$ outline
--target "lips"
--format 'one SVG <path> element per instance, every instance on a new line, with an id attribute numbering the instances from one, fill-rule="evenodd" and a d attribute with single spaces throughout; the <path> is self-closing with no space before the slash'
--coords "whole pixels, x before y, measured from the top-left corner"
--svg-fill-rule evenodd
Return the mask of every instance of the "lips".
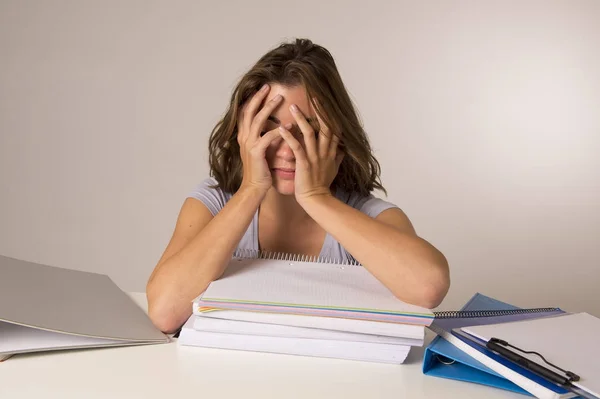
<path id="1" fill-rule="evenodd" d="M 275 176 L 284 180 L 293 180 L 295 177 L 295 169 L 287 168 L 274 168 L 273 171 Z"/>

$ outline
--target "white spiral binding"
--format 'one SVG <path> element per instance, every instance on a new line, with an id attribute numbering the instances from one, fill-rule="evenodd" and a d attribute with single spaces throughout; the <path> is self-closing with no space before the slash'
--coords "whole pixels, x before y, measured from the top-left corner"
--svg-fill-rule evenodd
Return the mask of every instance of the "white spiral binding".
<path id="1" fill-rule="evenodd" d="M 264 250 L 240 249 L 236 249 L 233 254 L 232 258 L 245 259 L 261 259 L 282 260 L 294 262 L 312 262 L 329 264 L 344 265 L 361 266 L 359 262 L 355 260 L 346 260 L 342 262 L 326 257 L 310 256 L 306 255 L 277 252 L 273 252 Z"/>

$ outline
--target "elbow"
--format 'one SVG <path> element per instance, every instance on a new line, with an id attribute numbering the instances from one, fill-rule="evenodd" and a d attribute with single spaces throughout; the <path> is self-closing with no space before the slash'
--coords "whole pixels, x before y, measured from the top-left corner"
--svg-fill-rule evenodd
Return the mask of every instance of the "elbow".
<path id="1" fill-rule="evenodd" d="M 181 327 L 184 322 L 177 318 L 172 314 L 162 311 L 150 308 L 148 314 L 150 319 L 156 328 L 157 328 L 162 332 L 166 334 L 172 334 L 178 331 Z"/>
<path id="2" fill-rule="evenodd" d="M 148 311 L 148 315 L 153 325 L 165 334 L 172 334 L 178 331 L 185 322 L 190 316 L 192 312 L 191 305 L 188 310 L 176 309 L 173 305 L 173 303 L 163 296 L 154 294 L 151 290 L 147 290 Z"/>
<path id="3" fill-rule="evenodd" d="M 398 299 L 405 302 L 428 309 L 433 309 L 437 307 L 441 304 L 447 293 L 449 288 L 449 283 L 447 284 L 440 284 L 438 285 L 434 284 L 422 286 L 409 298 L 407 296 L 405 291 L 401 292 L 393 292 L 394 296 Z"/>
<path id="4" fill-rule="evenodd" d="M 422 307 L 429 309 L 433 309 L 437 307 L 441 304 L 447 293 L 449 288 L 449 281 L 448 284 L 428 287 L 427 289 L 423 290 L 420 301 Z"/>
<path id="5" fill-rule="evenodd" d="M 420 301 L 423 307 L 430 309 L 434 309 L 440 305 L 448 293 L 450 286 L 450 278 L 447 264 L 445 267 L 439 268 L 424 286 L 420 293 Z"/>
<path id="6" fill-rule="evenodd" d="M 449 270 L 446 263 L 443 267 L 433 267 L 434 273 L 428 273 L 420 278 L 421 281 L 415 284 L 409 293 L 406 286 L 398 287 L 396 290 L 392 290 L 393 294 L 400 300 L 418 306 L 428 309 L 434 309 L 440 305 L 448 293 L 450 286 L 450 281 Z"/>
<path id="7" fill-rule="evenodd" d="M 149 312 L 148 314 L 152 323 L 157 328 L 165 334 L 174 334 L 180 329 L 183 324 L 179 320 L 172 316 L 158 313 Z"/>

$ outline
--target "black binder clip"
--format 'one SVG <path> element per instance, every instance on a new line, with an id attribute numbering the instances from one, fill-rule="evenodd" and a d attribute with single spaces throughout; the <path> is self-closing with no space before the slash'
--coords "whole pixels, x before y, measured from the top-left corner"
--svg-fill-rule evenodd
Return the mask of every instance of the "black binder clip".
<path id="1" fill-rule="evenodd" d="M 487 348 L 497 353 L 501 356 L 537 374 L 546 379 L 563 386 L 571 386 L 572 382 L 576 382 L 580 380 L 580 377 L 572 371 L 565 370 L 551 363 L 547 360 L 540 353 L 533 351 L 526 351 L 510 344 L 506 341 L 498 338 L 491 338 L 486 345 Z M 555 372 L 523 356 L 508 349 L 508 347 L 512 348 L 522 353 L 535 355 L 539 357 L 548 365 L 564 373 L 564 375 Z"/>

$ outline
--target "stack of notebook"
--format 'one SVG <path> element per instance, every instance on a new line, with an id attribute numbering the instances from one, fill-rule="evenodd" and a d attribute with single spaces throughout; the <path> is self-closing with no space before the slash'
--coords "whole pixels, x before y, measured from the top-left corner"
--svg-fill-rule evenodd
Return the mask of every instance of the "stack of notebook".
<path id="1" fill-rule="evenodd" d="M 193 302 L 193 314 L 183 327 L 178 342 L 184 345 L 335 358 L 398 364 L 403 363 L 412 346 L 422 346 L 426 327 L 433 321 L 433 314 L 430 310 L 405 303 L 399 300 L 364 268 L 359 265 L 328 263 L 322 259 L 296 259 L 285 255 L 273 256 L 262 254 L 235 255 L 222 278 L 210 284 L 204 293 Z"/>
<path id="2" fill-rule="evenodd" d="M 548 308 L 522 309 L 477 293 L 460 311 L 446 312 L 436 312 L 434 321 L 429 328 L 439 335 L 426 347 L 423 363 L 423 372 L 428 375 L 481 384 L 543 398 L 551 399 L 580 397 L 585 398 L 600 398 L 600 346 L 596 344 L 600 323 L 600 319 L 586 313 L 568 313 L 559 308 L 552 307 Z"/>

